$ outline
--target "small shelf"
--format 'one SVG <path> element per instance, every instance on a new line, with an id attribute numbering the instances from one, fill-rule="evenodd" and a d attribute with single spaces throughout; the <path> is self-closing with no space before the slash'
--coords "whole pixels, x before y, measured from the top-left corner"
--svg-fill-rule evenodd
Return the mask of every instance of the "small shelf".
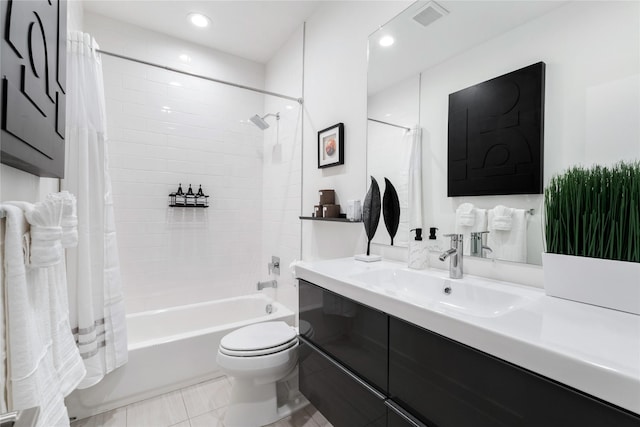
<path id="1" fill-rule="evenodd" d="M 345 217 L 331 218 L 316 217 L 304 216 L 299 216 L 299 219 L 304 220 L 323 221 L 336 222 L 357 223 L 361 223 L 364 221 L 360 220 L 350 220 Z"/>

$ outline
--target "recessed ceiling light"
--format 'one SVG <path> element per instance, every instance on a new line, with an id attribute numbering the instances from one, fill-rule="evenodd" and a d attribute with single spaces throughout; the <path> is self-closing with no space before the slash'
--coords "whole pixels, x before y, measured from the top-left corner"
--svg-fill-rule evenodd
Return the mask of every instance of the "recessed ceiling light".
<path id="1" fill-rule="evenodd" d="M 380 46 L 387 47 L 393 45 L 395 41 L 394 38 L 388 35 L 380 38 L 379 42 Z"/>
<path id="2" fill-rule="evenodd" d="M 179 87 L 183 85 L 179 82 L 175 81 L 171 81 L 170 83 L 169 81 L 169 85 L 177 87 Z"/>
<path id="3" fill-rule="evenodd" d="M 188 54 L 184 53 L 179 55 L 179 58 L 182 62 L 189 63 L 191 62 L 191 58 Z"/>
<path id="4" fill-rule="evenodd" d="M 208 26 L 211 22 L 210 18 L 206 16 L 199 13 L 190 13 L 188 16 L 189 21 L 195 26 L 200 28 L 204 28 Z"/>

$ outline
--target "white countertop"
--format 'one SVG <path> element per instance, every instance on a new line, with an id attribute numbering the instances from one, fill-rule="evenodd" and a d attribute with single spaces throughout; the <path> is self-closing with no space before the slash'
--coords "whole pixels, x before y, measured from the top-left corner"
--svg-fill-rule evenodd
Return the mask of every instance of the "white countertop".
<path id="1" fill-rule="evenodd" d="M 387 269 L 400 269 L 448 280 L 448 271 L 436 270 L 409 270 L 404 263 L 389 261 L 366 263 L 349 258 L 302 263 L 296 264 L 296 276 L 329 290 L 510 362 L 634 412 L 640 415 L 640 316 L 547 296 L 539 289 L 486 279 L 469 275 L 459 280 L 449 280 L 453 287 L 468 284 L 501 288 L 505 286 L 526 297 L 527 302 L 508 312 L 491 317 L 481 317 L 427 305 L 401 297 L 382 293 L 353 278 L 357 274 Z"/>

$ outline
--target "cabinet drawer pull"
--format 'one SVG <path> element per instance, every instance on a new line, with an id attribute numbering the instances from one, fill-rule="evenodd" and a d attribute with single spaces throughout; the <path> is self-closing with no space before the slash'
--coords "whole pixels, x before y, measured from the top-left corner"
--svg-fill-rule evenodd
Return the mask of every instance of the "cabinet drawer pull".
<path id="1" fill-rule="evenodd" d="M 348 376 L 354 381 L 362 386 L 377 398 L 381 400 L 387 399 L 386 397 L 374 388 L 355 375 L 347 369 L 337 362 L 330 356 L 326 354 L 314 344 L 312 344 L 309 340 L 302 336 L 297 337 L 305 344 L 309 346 L 309 347 L 335 367 Z"/>
<path id="2" fill-rule="evenodd" d="M 384 403 L 391 410 L 406 421 L 413 427 L 429 427 L 417 420 L 412 416 L 405 411 L 405 410 L 398 406 L 398 404 L 388 398 Z"/>

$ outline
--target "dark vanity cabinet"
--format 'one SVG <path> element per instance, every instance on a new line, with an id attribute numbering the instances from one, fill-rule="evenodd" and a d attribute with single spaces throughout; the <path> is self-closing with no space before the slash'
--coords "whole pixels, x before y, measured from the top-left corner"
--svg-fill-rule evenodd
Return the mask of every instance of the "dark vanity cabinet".
<path id="1" fill-rule="evenodd" d="M 359 427 L 387 427 L 386 416 L 385 396 L 371 387 L 312 344 L 303 341 L 299 349 L 299 368 L 300 376 L 299 385 L 302 392 L 329 421 L 336 427 L 342 426 Z"/>
<path id="2" fill-rule="evenodd" d="M 362 378 L 382 393 L 386 393 L 387 389 L 388 341 L 388 315 L 378 310 L 366 306 L 304 281 L 300 281 L 300 322 L 308 322 L 309 326 L 308 340 Z"/>
<path id="3" fill-rule="evenodd" d="M 389 332 L 389 397 L 425 423 L 440 427 L 472 426 L 477 427 L 573 427 L 598 426 L 625 427 L 640 426 L 640 418 L 568 387 L 457 342 L 394 317 L 390 317 Z"/>
<path id="4" fill-rule="evenodd" d="M 63 0 L 2 0 L 0 18 L 2 23 L 0 105 L 1 163 L 41 176 L 62 178 L 64 174 L 66 105 L 65 101 L 66 85 L 67 2 Z"/>
<path id="5" fill-rule="evenodd" d="M 387 398 L 388 382 L 388 328 L 389 316 L 385 313 L 329 291 L 300 279 L 299 290 L 301 333 L 301 345 L 299 354 L 300 390 L 335 427 L 422 427 L 399 407 L 390 403 Z"/>
<path id="6" fill-rule="evenodd" d="M 300 364 L 300 390 L 335 427 L 640 427 L 640 416 L 621 409 L 569 387 L 373 308 L 363 305 L 300 279 L 300 309 L 301 331 Z"/>

